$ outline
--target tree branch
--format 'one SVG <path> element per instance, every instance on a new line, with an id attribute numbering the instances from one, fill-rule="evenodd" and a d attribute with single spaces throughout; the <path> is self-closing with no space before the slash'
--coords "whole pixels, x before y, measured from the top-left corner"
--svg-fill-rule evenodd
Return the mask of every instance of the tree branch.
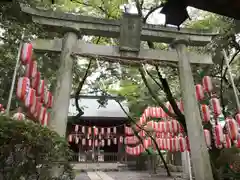
<path id="1" fill-rule="evenodd" d="M 147 20 L 152 13 L 158 9 L 164 6 L 161 4 L 155 7 L 152 7 L 147 14 L 143 19 L 143 23 L 146 23 Z"/>
<path id="2" fill-rule="evenodd" d="M 77 111 L 79 112 L 76 117 L 79 117 L 80 116 L 84 113 L 81 109 L 78 102 L 79 100 L 80 93 L 85 82 L 87 78 L 90 67 L 91 67 L 92 59 L 90 59 L 87 69 L 85 72 L 85 73 L 82 80 L 80 82 L 76 91 L 75 96 L 75 102 Z"/>
<path id="3" fill-rule="evenodd" d="M 166 168 L 167 174 L 170 178 L 171 176 L 171 174 L 166 162 L 159 148 L 158 147 L 156 140 L 152 137 L 150 133 L 136 123 L 133 119 L 126 111 L 123 107 L 121 103 L 117 100 L 115 98 L 115 100 L 119 105 L 123 111 L 127 116 L 130 121 L 140 129 L 142 130 L 150 137 L 154 144 L 163 163 L 165 168 Z M 141 139 L 141 143 L 143 144 L 143 141 L 140 136 L 139 136 L 137 132 L 137 137 L 140 138 L 139 140 Z"/>
<path id="4" fill-rule="evenodd" d="M 240 50 L 237 50 L 232 57 L 229 63 L 229 65 L 233 62 L 235 58 L 240 52 Z M 226 66 L 223 76 L 224 77 L 225 77 L 228 69 Z"/>
<path id="5" fill-rule="evenodd" d="M 138 1 L 140 0 L 135 0 L 137 11 L 138 9 L 138 13 L 140 17 L 143 17 L 141 3 Z"/>
<path id="6" fill-rule="evenodd" d="M 221 102 L 222 110 L 223 115 L 226 117 L 225 107 L 223 95 L 223 81 L 224 73 L 223 72 L 224 58 L 222 58 L 221 67 L 221 74 L 220 89 L 220 98 Z"/>
<path id="7" fill-rule="evenodd" d="M 87 78 L 90 67 L 91 67 L 92 59 L 90 59 L 87 69 L 85 72 L 85 73 L 82 80 L 79 84 L 75 94 L 75 101 L 76 107 L 79 113 L 76 115 L 76 118 L 81 117 L 79 116 L 83 115 L 84 112 L 82 111 L 79 105 L 79 99 L 80 93 L 85 82 Z M 97 42 L 96 40 L 96 44 L 98 44 L 101 38 L 102 37 L 98 37 Z"/>
<path id="8" fill-rule="evenodd" d="M 169 111 L 167 107 L 163 104 L 157 95 L 152 89 L 148 82 L 147 81 L 146 76 L 145 78 L 145 73 L 143 68 L 142 66 L 138 68 L 139 71 L 143 81 L 149 92 L 154 99 L 158 104 L 164 111 L 166 113 L 171 117 L 176 118 L 176 115 L 170 112 Z"/>
<path id="9" fill-rule="evenodd" d="M 161 85 L 153 76 L 147 69 L 146 71 L 147 73 L 156 84 L 162 89 L 162 86 Z"/>
<path id="10" fill-rule="evenodd" d="M 170 103 L 174 111 L 177 116 L 177 120 L 180 122 L 183 127 L 186 133 L 187 131 L 185 119 L 185 117 L 181 112 L 172 94 L 168 83 L 166 79 L 162 77 L 162 75 L 160 73 L 158 66 L 155 66 L 156 70 L 158 74 L 158 76 L 162 84 L 164 92 L 165 92 L 166 96 Z"/>

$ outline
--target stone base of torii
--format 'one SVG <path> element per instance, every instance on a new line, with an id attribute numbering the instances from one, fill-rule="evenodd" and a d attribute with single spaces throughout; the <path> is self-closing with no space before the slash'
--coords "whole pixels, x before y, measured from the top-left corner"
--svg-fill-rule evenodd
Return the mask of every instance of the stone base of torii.
<path id="1" fill-rule="evenodd" d="M 191 158 L 196 180 L 213 180 L 208 151 L 205 143 L 199 110 L 195 96 L 195 91 L 193 78 L 190 63 L 205 64 L 212 64 L 211 56 L 206 54 L 201 54 L 191 53 L 187 51 L 187 45 L 196 46 L 203 46 L 210 42 L 212 37 L 216 34 L 185 29 L 178 31 L 176 29 L 154 25 L 150 25 L 142 24 L 141 18 L 136 15 L 124 14 L 122 20 L 112 20 L 102 19 L 85 16 L 69 14 L 51 11 L 34 9 L 21 5 L 22 11 L 32 16 L 32 20 L 37 23 L 44 25 L 54 31 L 65 33 L 63 39 L 47 40 L 37 40 L 33 42 L 35 51 L 50 51 L 61 52 L 59 71 L 57 77 L 57 83 L 54 98 L 54 105 L 52 111 L 52 118 L 50 122 L 50 127 L 62 136 L 65 136 L 69 103 L 69 99 L 72 88 L 72 71 L 73 61 L 71 55 L 76 54 L 84 56 L 88 55 L 97 57 L 101 57 L 111 59 L 117 58 L 121 60 L 130 60 L 138 62 L 153 63 L 159 61 L 178 62 L 181 89 L 183 97 L 184 111 L 189 137 L 191 152 Z M 81 35 L 88 35 L 101 36 L 120 39 L 120 43 L 119 47 L 95 45 L 85 43 L 77 38 Z M 161 42 L 171 44 L 175 50 L 163 51 L 157 50 L 141 49 L 140 46 L 141 41 Z M 183 168 L 189 179 L 189 160 L 184 158 Z"/>

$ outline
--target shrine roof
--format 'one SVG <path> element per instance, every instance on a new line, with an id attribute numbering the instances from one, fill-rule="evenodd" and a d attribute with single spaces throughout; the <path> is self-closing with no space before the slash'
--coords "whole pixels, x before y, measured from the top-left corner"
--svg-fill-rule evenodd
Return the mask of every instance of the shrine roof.
<path id="1" fill-rule="evenodd" d="M 97 100 L 101 97 L 97 96 L 81 96 L 79 100 L 79 105 L 82 109 L 84 113 L 82 116 L 83 117 L 93 117 L 104 118 L 104 117 L 111 118 L 115 118 L 113 117 L 120 118 L 127 118 L 127 116 L 116 101 L 115 102 L 114 98 L 109 98 L 105 107 L 100 106 L 99 102 Z M 71 97 L 69 107 L 69 111 L 68 116 L 75 116 L 79 113 L 78 112 L 75 105 L 75 99 Z M 126 102 L 122 102 L 121 104 L 127 113 L 129 112 Z"/>

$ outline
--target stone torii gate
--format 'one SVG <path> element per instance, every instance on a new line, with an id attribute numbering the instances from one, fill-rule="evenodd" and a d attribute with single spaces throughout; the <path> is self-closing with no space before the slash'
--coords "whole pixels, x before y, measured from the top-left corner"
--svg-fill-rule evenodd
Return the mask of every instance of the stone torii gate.
<path id="1" fill-rule="evenodd" d="M 210 55 L 187 52 L 186 45 L 197 46 L 203 46 L 210 42 L 212 38 L 215 34 L 185 29 L 178 31 L 176 29 L 153 25 L 142 24 L 141 18 L 137 15 L 124 14 L 122 20 L 112 20 L 102 19 L 85 16 L 69 14 L 58 12 L 41 10 L 35 9 L 21 5 L 21 10 L 31 16 L 34 22 L 44 25 L 53 31 L 64 32 L 64 39 L 59 39 L 47 40 L 39 39 L 33 42 L 34 49 L 38 51 L 48 51 L 61 52 L 59 72 L 57 78 L 57 84 L 54 96 L 54 103 L 50 123 L 50 127 L 62 136 L 65 136 L 68 112 L 70 95 L 72 87 L 72 70 L 73 62 L 71 54 L 88 55 L 92 55 L 99 57 L 115 58 L 136 61 L 145 61 L 149 62 L 156 61 L 166 61 L 178 63 L 180 78 L 180 83 L 183 97 L 184 107 L 184 113 L 188 131 L 191 150 L 191 155 L 194 172 L 196 180 L 213 180 L 209 158 L 206 145 L 204 139 L 201 121 L 200 113 L 195 96 L 195 90 L 193 78 L 191 70 L 190 63 L 205 64 L 212 64 L 212 60 Z M 120 42 L 120 46 L 106 46 L 87 43 L 79 39 L 79 35 L 88 35 L 101 36 L 115 38 L 119 38 Z M 140 48 L 141 41 L 163 42 L 164 43 L 173 44 L 175 49 L 166 51 L 144 49 Z"/>

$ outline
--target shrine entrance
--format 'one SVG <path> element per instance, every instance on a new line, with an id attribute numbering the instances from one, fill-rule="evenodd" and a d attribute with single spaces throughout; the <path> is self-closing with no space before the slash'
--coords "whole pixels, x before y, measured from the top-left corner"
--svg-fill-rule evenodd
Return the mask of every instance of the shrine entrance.
<path id="1" fill-rule="evenodd" d="M 130 61 L 141 65 L 147 63 L 157 65 L 160 61 L 168 63 L 177 63 L 179 71 L 179 80 L 183 98 L 184 110 L 184 116 L 176 107 L 174 112 L 185 119 L 186 123 L 186 128 L 189 135 L 189 141 L 191 149 L 191 155 L 195 178 L 198 180 L 213 179 L 209 157 L 203 134 L 199 109 L 195 95 L 195 90 L 193 77 L 191 68 L 191 64 L 203 64 L 208 65 L 212 64 L 212 58 L 210 54 L 201 54 L 194 52 L 189 52 L 187 46 L 206 46 L 216 34 L 211 32 L 203 31 L 200 32 L 192 29 L 182 29 L 178 31 L 174 28 L 155 25 L 143 24 L 143 18 L 135 14 L 123 13 L 121 20 L 103 19 L 92 17 L 54 11 L 50 9 L 46 10 L 35 9 L 21 4 L 21 10 L 29 16 L 31 16 L 33 21 L 43 25 L 51 30 L 64 33 L 63 38 L 59 39 L 55 38 L 50 40 L 42 39 L 38 39 L 32 42 L 35 51 L 48 51 L 61 53 L 60 60 L 60 65 L 57 80 L 58 85 L 55 90 L 54 103 L 51 114 L 51 118 L 49 126 L 61 136 L 65 137 L 68 114 L 67 108 L 68 108 L 69 97 L 72 91 L 73 55 L 87 56 L 109 61 L 114 62 L 120 61 L 122 63 Z M 99 36 L 119 39 L 119 46 L 113 46 L 99 45 L 88 43 L 80 39 L 83 35 L 92 36 Z M 170 46 L 168 50 L 145 49 L 140 46 L 142 41 L 166 43 Z M 173 100 L 170 104 L 176 105 Z"/>
<path id="2" fill-rule="evenodd" d="M 67 129 L 67 134 L 70 147 L 74 153 L 72 161 L 80 163 L 90 163 L 119 162 L 124 161 L 126 154 L 124 151 L 124 146 L 123 142 L 124 136 L 124 127 L 127 122 L 127 118 L 126 116 L 118 104 L 112 99 L 108 99 L 108 104 L 104 107 L 100 107 L 97 101 L 98 97 L 96 96 L 82 96 L 79 101 L 80 107 L 85 107 L 84 111 L 84 115 L 77 119 L 76 120 L 76 116 L 77 111 L 74 104 L 76 100 L 72 99 L 70 100 L 69 115 Z M 127 107 L 124 108 L 128 111 Z"/>

